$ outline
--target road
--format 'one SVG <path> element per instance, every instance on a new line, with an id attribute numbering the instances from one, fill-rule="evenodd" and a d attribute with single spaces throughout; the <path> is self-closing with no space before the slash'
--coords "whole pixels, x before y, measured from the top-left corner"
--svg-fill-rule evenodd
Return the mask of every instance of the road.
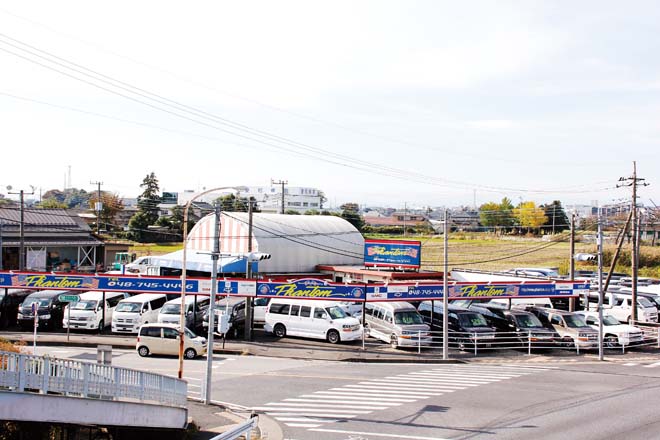
<path id="1" fill-rule="evenodd" d="M 642 439 L 657 438 L 660 427 L 660 413 L 656 410 L 660 403 L 660 363 L 651 356 L 633 361 L 608 362 L 482 363 L 460 364 L 365 364 L 243 356 L 214 355 L 212 396 L 215 400 L 264 412 L 279 422 L 288 440 L 347 440 L 408 439 L 412 440 L 473 439 Z M 158 357 L 140 358 L 131 350 L 114 350 L 113 365 L 176 375 L 178 366 L 176 358 Z M 185 361 L 184 374 L 189 383 L 189 395 L 199 398 L 206 367 L 205 359 Z M 38 347 L 38 353 L 83 360 L 96 360 L 95 349 L 60 347 Z"/>

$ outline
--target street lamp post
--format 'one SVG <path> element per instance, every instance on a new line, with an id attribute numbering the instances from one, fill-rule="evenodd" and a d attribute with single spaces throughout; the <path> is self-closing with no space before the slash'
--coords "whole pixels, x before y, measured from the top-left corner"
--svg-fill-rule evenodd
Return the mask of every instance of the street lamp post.
<path id="1" fill-rule="evenodd" d="M 25 259 L 24 236 L 24 198 L 25 192 L 22 188 L 19 192 L 10 192 L 14 188 L 10 185 L 7 186 L 8 194 L 16 195 L 20 195 L 20 212 L 19 235 L 19 271 L 25 271 Z M 31 188 L 32 192 L 26 194 L 30 195 L 34 194 L 34 188 L 32 185 Z"/>
<path id="2" fill-rule="evenodd" d="M 187 247 L 188 231 L 188 215 L 191 204 L 200 197 L 209 193 L 224 190 L 239 190 L 244 189 L 244 187 L 236 186 L 228 186 L 210 189 L 194 195 L 186 204 L 183 215 L 183 243 L 182 264 L 181 287 L 181 306 L 180 315 L 179 360 L 178 377 L 180 380 L 183 376 L 183 364 L 185 328 L 185 308 L 186 282 Z M 212 352 L 213 347 L 206 348 Z M 211 301 L 215 301 L 215 298 L 210 298 Z"/>

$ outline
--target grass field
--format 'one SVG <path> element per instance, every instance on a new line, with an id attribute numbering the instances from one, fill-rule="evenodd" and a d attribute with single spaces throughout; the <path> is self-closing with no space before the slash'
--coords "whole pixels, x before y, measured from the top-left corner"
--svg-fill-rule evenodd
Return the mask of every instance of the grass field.
<path id="1" fill-rule="evenodd" d="M 497 237 L 490 234 L 468 234 L 450 234 L 448 249 L 448 268 L 461 268 L 491 270 L 500 270 L 518 267 L 547 267 L 558 268 L 561 274 L 567 274 L 569 269 L 570 249 L 568 241 L 546 241 L 539 238 L 519 237 Z M 422 242 L 422 269 L 442 271 L 444 263 L 443 258 L 443 236 L 409 236 L 404 238 Z M 660 277 L 660 247 L 641 246 L 639 276 Z M 160 255 L 182 249 L 182 243 L 166 244 L 135 244 L 129 249 L 138 256 L 151 255 Z M 630 254 L 629 245 L 625 245 L 615 271 L 630 273 Z M 578 243 L 575 244 L 575 253 L 596 253 L 596 246 L 592 243 Z M 607 244 L 604 249 L 604 267 L 608 270 L 615 247 Z M 576 262 L 576 269 L 595 269 L 595 263 Z M 379 235 L 378 238 L 403 239 L 403 236 L 387 236 Z"/>

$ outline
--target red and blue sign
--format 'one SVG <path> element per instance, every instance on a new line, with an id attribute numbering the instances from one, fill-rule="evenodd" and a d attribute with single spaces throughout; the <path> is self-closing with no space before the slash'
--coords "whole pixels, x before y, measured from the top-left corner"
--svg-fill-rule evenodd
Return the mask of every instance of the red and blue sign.
<path id="1" fill-rule="evenodd" d="M 421 242 L 417 241 L 391 240 L 365 240 L 364 264 L 368 267 L 389 267 L 412 268 L 419 268 L 421 263 Z"/>
<path id="2" fill-rule="evenodd" d="M 364 301 L 366 296 L 365 291 L 365 286 L 352 284 L 331 283 L 324 280 L 309 278 L 311 279 L 301 279 L 289 282 L 257 282 L 257 296 L 262 297 L 294 298 L 315 299 L 340 300 L 349 301 Z"/>

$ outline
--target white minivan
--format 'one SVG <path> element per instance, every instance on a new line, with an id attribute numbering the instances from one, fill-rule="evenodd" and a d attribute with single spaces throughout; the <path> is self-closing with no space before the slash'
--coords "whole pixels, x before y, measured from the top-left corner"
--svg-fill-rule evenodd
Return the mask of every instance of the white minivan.
<path id="1" fill-rule="evenodd" d="M 287 335 L 321 339 L 324 339 L 331 343 L 361 339 L 363 332 L 363 327 L 357 319 L 349 316 L 334 301 L 283 299 L 272 298 L 265 315 L 265 331 L 274 333 L 278 337 L 283 337 Z"/>
<path id="2" fill-rule="evenodd" d="M 197 328 L 202 327 L 204 316 L 210 304 L 210 299 L 207 297 L 192 295 L 185 296 L 185 326 L 190 329 L 194 330 Z M 159 312 L 157 320 L 158 323 L 165 323 L 180 324 L 181 302 L 181 296 L 165 303 Z"/>
<path id="3" fill-rule="evenodd" d="M 167 302 L 167 298 L 165 294 L 140 294 L 120 301 L 114 311 L 112 319 L 112 332 L 125 333 L 137 333 L 141 325 L 148 323 L 153 323 L 157 322 L 159 312 L 163 305 Z"/>
<path id="4" fill-rule="evenodd" d="M 65 309 L 63 319 L 63 328 L 94 330 L 100 331 L 104 328 L 111 325 L 114 310 L 120 301 L 128 297 L 130 294 L 123 292 L 112 292 L 88 291 L 79 295 L 80 300 L 69 304 Z M 103 307 L 103 299 L 105 296 L 105 314 Z"/>

